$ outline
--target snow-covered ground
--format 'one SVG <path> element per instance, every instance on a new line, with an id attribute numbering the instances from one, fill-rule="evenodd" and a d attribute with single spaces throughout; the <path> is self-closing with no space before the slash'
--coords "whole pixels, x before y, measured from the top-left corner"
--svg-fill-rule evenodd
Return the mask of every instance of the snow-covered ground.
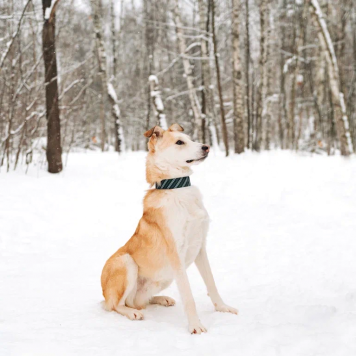
<path id="1" fill-rule="evenodd" d="M 238 308 L 239 316 L 214 312 L 202 281 L 193 265 L 188 271 L 200 318 L 209 331 L 203 335 L 190 335 L 176 286 L 172 285 L 165 293 L 178 301 L 175 307 L 148 306 L 144 321 L 131 321 L 115 313 L 103 311 L 100 283 L 101 270 L 107 258 L 131 236 L 142 213 L 142 198 L 147 187 L 144 175 L 144 153 L 131 153 L 119 158 L 113 153 L 72 153 L 64 172 L 59 175 L 51 175 L 33 165 L 26 176 L 22 171 L 0 174 L 0 355 L 193 355 L 292 356 L 297 355 L 356 356 L 356 158 L 346 160 L 340 157 L 301 156 L 286 151 L 228 157 L 211 157 L 196 169 L 191 182 L 200 187 L 212 221 L 208 239 L 208 250 L 218 287 L 226 303 Z"/>

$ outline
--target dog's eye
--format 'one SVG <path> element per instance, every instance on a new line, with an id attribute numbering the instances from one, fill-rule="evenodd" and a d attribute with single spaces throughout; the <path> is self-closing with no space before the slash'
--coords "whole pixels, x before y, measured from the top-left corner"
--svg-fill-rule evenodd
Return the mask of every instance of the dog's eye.
<path id="1" fill-rule="evenodd" d="M 179 140 L 175 143 L 178 145 L 182 145 L 185 143 L 183 141 Z"/>

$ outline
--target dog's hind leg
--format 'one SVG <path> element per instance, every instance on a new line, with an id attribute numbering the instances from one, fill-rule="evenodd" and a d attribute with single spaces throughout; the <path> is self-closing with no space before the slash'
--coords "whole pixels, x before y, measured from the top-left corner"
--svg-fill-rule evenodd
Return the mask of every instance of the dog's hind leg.
<path id="1" fill-rule="evenodd" d="M 108 310 L 114 310 L 120 314 L 125 316 L 132 320 L 140 320 L 144 317 L 143 313 L 136 309 L 130 307 L 125 305 L 131 305 L 130 300 L 130 296 L 134 295 L 136 291 L 137 286 L 138 266 L 129 254 L 124 254 L 111 257 L 104 267 L 102 275 L 102 287 L 105 300 L 105 308 Z"/>

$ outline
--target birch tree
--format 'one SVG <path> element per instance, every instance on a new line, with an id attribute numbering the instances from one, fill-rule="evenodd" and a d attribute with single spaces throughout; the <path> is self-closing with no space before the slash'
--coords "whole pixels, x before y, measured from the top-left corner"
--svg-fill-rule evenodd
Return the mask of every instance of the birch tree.
<path id="1" fill-rule="evenodd" d="M 266 103 L 267 77 L 266 65 L 267 61 L 267 47 L 268 41 L 267 34 L 268 30 L 269 12 L 269 0 L 261 0 L 260 3 L 260 57 L 259 64 L 260 80 L 258 88 L 257 105 L 256 132 L 255 148 L 258 152 L 261 148 L 262 142 L 263 117 L 264 106 Z"/>
<path id="2" fill-rule="evenodd" d="M 71 6 L 71 1 L 42 0 L 39 14 L 35 0 L 0 0 L 0 165 L 6 171 L 35 161 L 40 168 L 46 161 L 47 148 L 51 171 L 60 171 L 64 151 L 68 155 L 75 149 L 120 149 L 141 150 L 147 147 L 141 133 L 166 114 L 167 121 L 181 122 L 189 135 L 218 147 L 220 141 L 229 146 L 243 141 L 235 134 L 242 133 L 240 117 L 244 116 L 245 146 L 256 149 L 282 148 L 329 154 L 350 154 L 356 143 L 356 4 L 354 0 L 323 1 L 301 0 L 257 1 L 245 0 L 223 1 L 201 0 L 183 0 L 167 2 L 158 1 L 91 0 L 93 11 L 92 21 L 82 21 L 88 16 L 86 7 Z M 243 67 L 243 78 L 239 79 L 236 53 Z M 238 93 L 242 88 L 245 96 L 242 106 Z M 239 53 L 237 34 L 244 43 Z M 153 73 L 159 81 L 153 80 L 147 80 Z M 115 11 L 120 9 L 120 25 Z M 60 16 L 55 16 L 57 3 Z"/>
<path id="3" fill-rule="evenodd" d="M 111 106 L 111 112 L 114 123 L 115 130 L 117 151 L 121 152 L 120 144 L 124 142 L 123 133 L 120 123 L 120 111 L 116 94 L 114 87 L 108 80 L 107 65 L 107 57 L 104 43 L 102 22 L 101 18 L 102 6 L 101 0 L 91 0 L 91 3 L 93 15 L 93 20 L 97 58 L 99 66 L 99 75 L 101 79 L 102 96 L 100 113 L 101 117 L 101 148 L 104 152 L 106 139 L 105 106 L 106 99 L 108 100 Z"/>
<path id="4" fill-rule="evenodd" d="M 154 75 L 150 75 L 149 79 L 150 87 L 150 95 L 152 99 L 153 104 L 156 118 L 156 124 L 165 130 L 167 130 L 168 126 L 166 121 L 166 117 L 164 113 L 164 107 L 159 86 L 158 78 Z"/>
<path id="5" fill-rule="evenodd" d="M 174 19 L 176 27 L 176 31 L 179 49 L 183 64 L 189 95 L 190 102 L 194 117 L 194 126 L 193 139 L 201 141 L 202 137 L 201 133 L 202 117 L 201 108 L 196 92 L 194 85 L 193 79 L 192 68 L 186 53 L 187 49 L 183 28 L 183 23 L 182 23 L 179 5 L 179 0 L 175 0 L 174 13 Z"/>
<path id="6" fill-rule="evenodd" d="M 219 60 L 218 46 L 217 39 L 215 24 L 215 0 L 209 0 L 210 2 L 211 13 L 212 21 L 212 30 L 213 42 L 214 54 L 216 73 L 218 92 L 219 95 L 220 111 L 222 134 L 225 147 L 225 153 L 227 157 L 229 154 L 229 145 L 228 134 L 225 117 L 225 112 L 223 99 L 221 79 Z"/>
<path id="7" fill-rule="evenodd" d="M 296 143 L 295 140 L 295 131 L 294 127 L 295 113 L 296 91 L 298 79 L 298 75 L 300 75 L 300 71 L 302 51 L 302 46 L 304 45 L 305 35 L 305 27 L 304 22 L 307 16 L 307 12 L 308 8 L 307 4 L 305 2 L 302 12 L 302 16 L 299 21 L 300 23 L 300 32 L 297 40 L 295 46 L 295 50 L 294 57 L 295 63 L 291 78 L 291 96 L 290 101 L 289 124 L 289 131 L 288 136 L 290 148 L 294 148 Z"/>
<path id="8" fill-rule="evenodd" d="M 339 70 L 334 48 L 327 25 L 320 7 L 318 0 L 308 0 L 316 24 L 318 28 L 318 36 L 322 53 L 326 60 L 330 88 L 332 96 L 332 103 L 334 107 L 334 114 L 336 122 L 337 133 L 340 141 L 340 150 L 342 155 L 347 156 L 354 151 L 349 130 L 349 125 L 344 97 L 344 95 L 340 88 Z"/>
<path id="9" fill-rule="evenodd" d="M 235 149 L 235 153 L 240 153 L 244 152 L 244 148 L 245 144 L 244 139 L 243 111 L 243 95 L 241 65 L 239 49 L 239 20 L 240 0 L 232 0 L 232 33 L 233 55 L 233 94 L 234 126 L 234 133 Z"/>
<path id="10" fill-rule="evenodd" d="M 285 62 L 286 31 L 283 24 L 286 20 L 287 4 L 287 0 L 282 0 L 282 8 L 280 9 L 279 24 L 279 30 L 281 34 L 280 45 L 280 59 L 279 63 L 280 67 L 279 93 L 279 106 L 278 117 L 279 139 L 281 149 L 286 147 L 285 141 L 285 137 L 284 128 L 286 125 L 287 118 L 286 99 L 285 76 L 284 66 Z"/>
<path id="11" fill-rule="evenodd" d="M 245 97 L 246 95 L 247 120 L 247 147 L 250 148 L 251 134 L 251 113 L 250 90 L 250 34 L 249 23 L 250 19 L 249 12 L 249 0 L 245 0 L 245 76 L 246 92 Z"/>

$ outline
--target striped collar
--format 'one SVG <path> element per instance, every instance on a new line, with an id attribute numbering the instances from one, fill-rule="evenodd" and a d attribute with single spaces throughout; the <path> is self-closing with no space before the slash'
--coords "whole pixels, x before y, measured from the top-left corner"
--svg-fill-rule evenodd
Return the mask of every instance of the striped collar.
<path id="1" fill-rule="evenodd" d="M 176 178 L 170 179 L 166 179 L 162 180 L 160 184 L 157 184 L 156 182 L 156 189 L 175 189 L 180 188 L 187 187 L 191 186 L 190 179 L 189 175 L 185 177 Z"/>

